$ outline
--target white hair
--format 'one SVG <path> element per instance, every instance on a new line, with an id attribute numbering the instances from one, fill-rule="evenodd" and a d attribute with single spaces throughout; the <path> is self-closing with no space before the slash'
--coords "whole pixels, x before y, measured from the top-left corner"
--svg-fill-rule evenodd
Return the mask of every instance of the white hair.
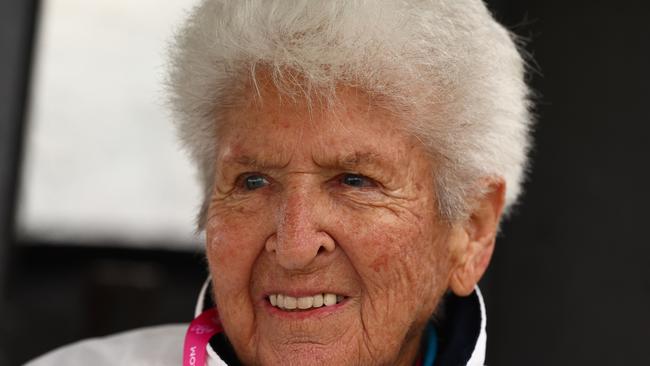
<path id="1" fill-rule="evenodd" d="M 257 77 L 260 69 L 267 69 L 278 92 L 289 94 L 296 90 L 304 91 L 307 104 L 313 91 L 335 103 L 336 86 L 349 86 L 360 89 L 377 100 L 381 107 L 392 112 L 404 122 L 404 127 L 422 141 L 438 164 L 434 176 L 440 214 L 450 220 L 464 219 L 469 212 L 472 199 L 482 193 L 479 181 L 485 177 L 502 177 L 506 183 L 506 212 L 517 201 L 526 169 L 531 117 L 529 110 L 529 91 L 525 82 L 525 64 L 510 33 L 495 21 L 481 0 L 204 0 L 192 11 L 171 45 L 168 81 L 170 101 L 181 140 L 197 165 L 205 196 L 198 227 L 203 225 L 207 203 L 212 191 L 217 138 L 216 127 L 222 117 L 220 112 L 242 97 L 243 85 Z"/>

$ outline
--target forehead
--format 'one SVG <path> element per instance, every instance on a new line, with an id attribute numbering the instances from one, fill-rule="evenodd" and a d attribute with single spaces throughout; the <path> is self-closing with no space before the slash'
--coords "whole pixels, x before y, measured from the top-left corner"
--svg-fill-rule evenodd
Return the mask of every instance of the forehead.
<path id="1" fill-rule="evenodd" d="M 253 99 L 237 108 L 229 109 L 224 115 L 223 122 L 218 128 L 218 152 L 217 159 L 219 163 L 253 166 L 281 166 L 295 160 L 296 156 L 309 158 L 319 165 L 328 166 L 333 165 L 352 168 L 359 165 L 394 166 L 409 158 L 411 151 L 421 146 L 419 141 L 405 131 L 404 124 L 382 109 L 373 106 L 368 96 L 353 89 L 344 89 L 338 93 L 336 102 L 327 107 L 320 105 L 309 107 L 305 103 L 282 97 L 275 93 L 265 93 L 261 99 Z"/>

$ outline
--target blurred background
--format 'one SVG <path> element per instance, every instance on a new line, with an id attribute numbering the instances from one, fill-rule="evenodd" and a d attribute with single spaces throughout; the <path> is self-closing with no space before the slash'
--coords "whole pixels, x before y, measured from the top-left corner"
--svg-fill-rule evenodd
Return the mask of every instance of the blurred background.
<path id="1" fill-rule="evenodd" d="M 159 1 L 95 0 L 1 0 L 0 13 L 0 365 L 18 365 L 53 348 L 86 337 L 100 336 L 136 327 L 173 322 L 188 322 L 192 317 L 195 298 L 206 274 L 200 238 L 194 235 L 193 219 L 200 199 L 191 168 L 176 143 L 162 95 L 165 43 L 194 0 Z M 650 241 L 648 237 L 650 130 L 650 43 L 649 6 L 640 1 L 488 0 L 488 5 L 498 19 L 526 41 L 525 49 L 535 60 L 529 82 L 539 94 L 532 169 L 522 204 L 503 228 L 493 262 L 482 283 L 488 310 L 488 365 L 650 365 L 647 343 L 650 339 Z"/>

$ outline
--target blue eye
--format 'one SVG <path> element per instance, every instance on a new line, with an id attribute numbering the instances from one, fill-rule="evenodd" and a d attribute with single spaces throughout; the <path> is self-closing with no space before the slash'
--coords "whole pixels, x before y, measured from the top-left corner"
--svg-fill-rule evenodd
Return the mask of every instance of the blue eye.
<path id="1" fill-rule="evenodd" d="M 244 178 L 244 182 L 243 183 L 246 189 L 251 191 L 266 186 L 268 183 L 267 179 L 261 175 L 252 174 Z"/>
<path id="2" fill-rule="evenodd" d="M 342 176 L 342 183 L 349 186 L 357 188 L 364 188 L 377 186 L 376 185 L 373 180 L 367 177 L 357 174 L 347 173 Z"/>

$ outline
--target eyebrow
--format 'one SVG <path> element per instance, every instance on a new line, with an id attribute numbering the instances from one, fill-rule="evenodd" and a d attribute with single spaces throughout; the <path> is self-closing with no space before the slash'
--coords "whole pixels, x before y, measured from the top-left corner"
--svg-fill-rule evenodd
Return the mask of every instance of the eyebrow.
<path id="1" fill-rule="evenodd" d="M 353 168 L 366 165 L 377 166 L 383 166 L 385 162 L 381 158 L 378 153 L 370 152 L 360 152 L 359 151 L 339 156 L 335 160 L 335 165 L 340 167 L 349 168 Z"/>
<path id="2" fill-rule="evenodd" d="M 239 155 L 226 160 L 227 162 L 246 167 L 256 169 L 267 169 L 271 170 L 276 169 L 280 169 L 287 166 L 289 162 L 283 163 L 271 161 L 268 159 L 260 159 L 252 156 L 246 155 Z"/>
<path id="3" fill-rule="evenodd" d="M 380 169 L 389 172 L 393 171 L 391 162 L 387 161 L 380 154 L 375 152 L 358 151 L 348 153 L 340 154 L 327 157 L 312 157 L 316 166 L 323 168 L 330 169 L 359 170 L 364 167 L 371 167 Z M 226 164 L 233 164 L 255 170 L 278 170 L 283 168 L 290 164 L 290 161 L 274 161 L 271 159 L 261 158 L 244 154 L 246 155 L 232 156 L 226 159 Z"/>
<path id="4" fill-rule="evenodd" d="M 391 175 L 396 172 L 393 159 L 387 160 L 386 156 L 380 154 L 376 152 L 368 151 L 353 151 L 355 152 L 346 153 L 330 157 L 326 157 L 322 159 L 315 158 L 314 161 L 316 165 L 323 168 L 344 170 L 349 171 L 354 171 L 362 173 L 370 169 L 376 173 L 382 174 L 389 174 Z"/>

